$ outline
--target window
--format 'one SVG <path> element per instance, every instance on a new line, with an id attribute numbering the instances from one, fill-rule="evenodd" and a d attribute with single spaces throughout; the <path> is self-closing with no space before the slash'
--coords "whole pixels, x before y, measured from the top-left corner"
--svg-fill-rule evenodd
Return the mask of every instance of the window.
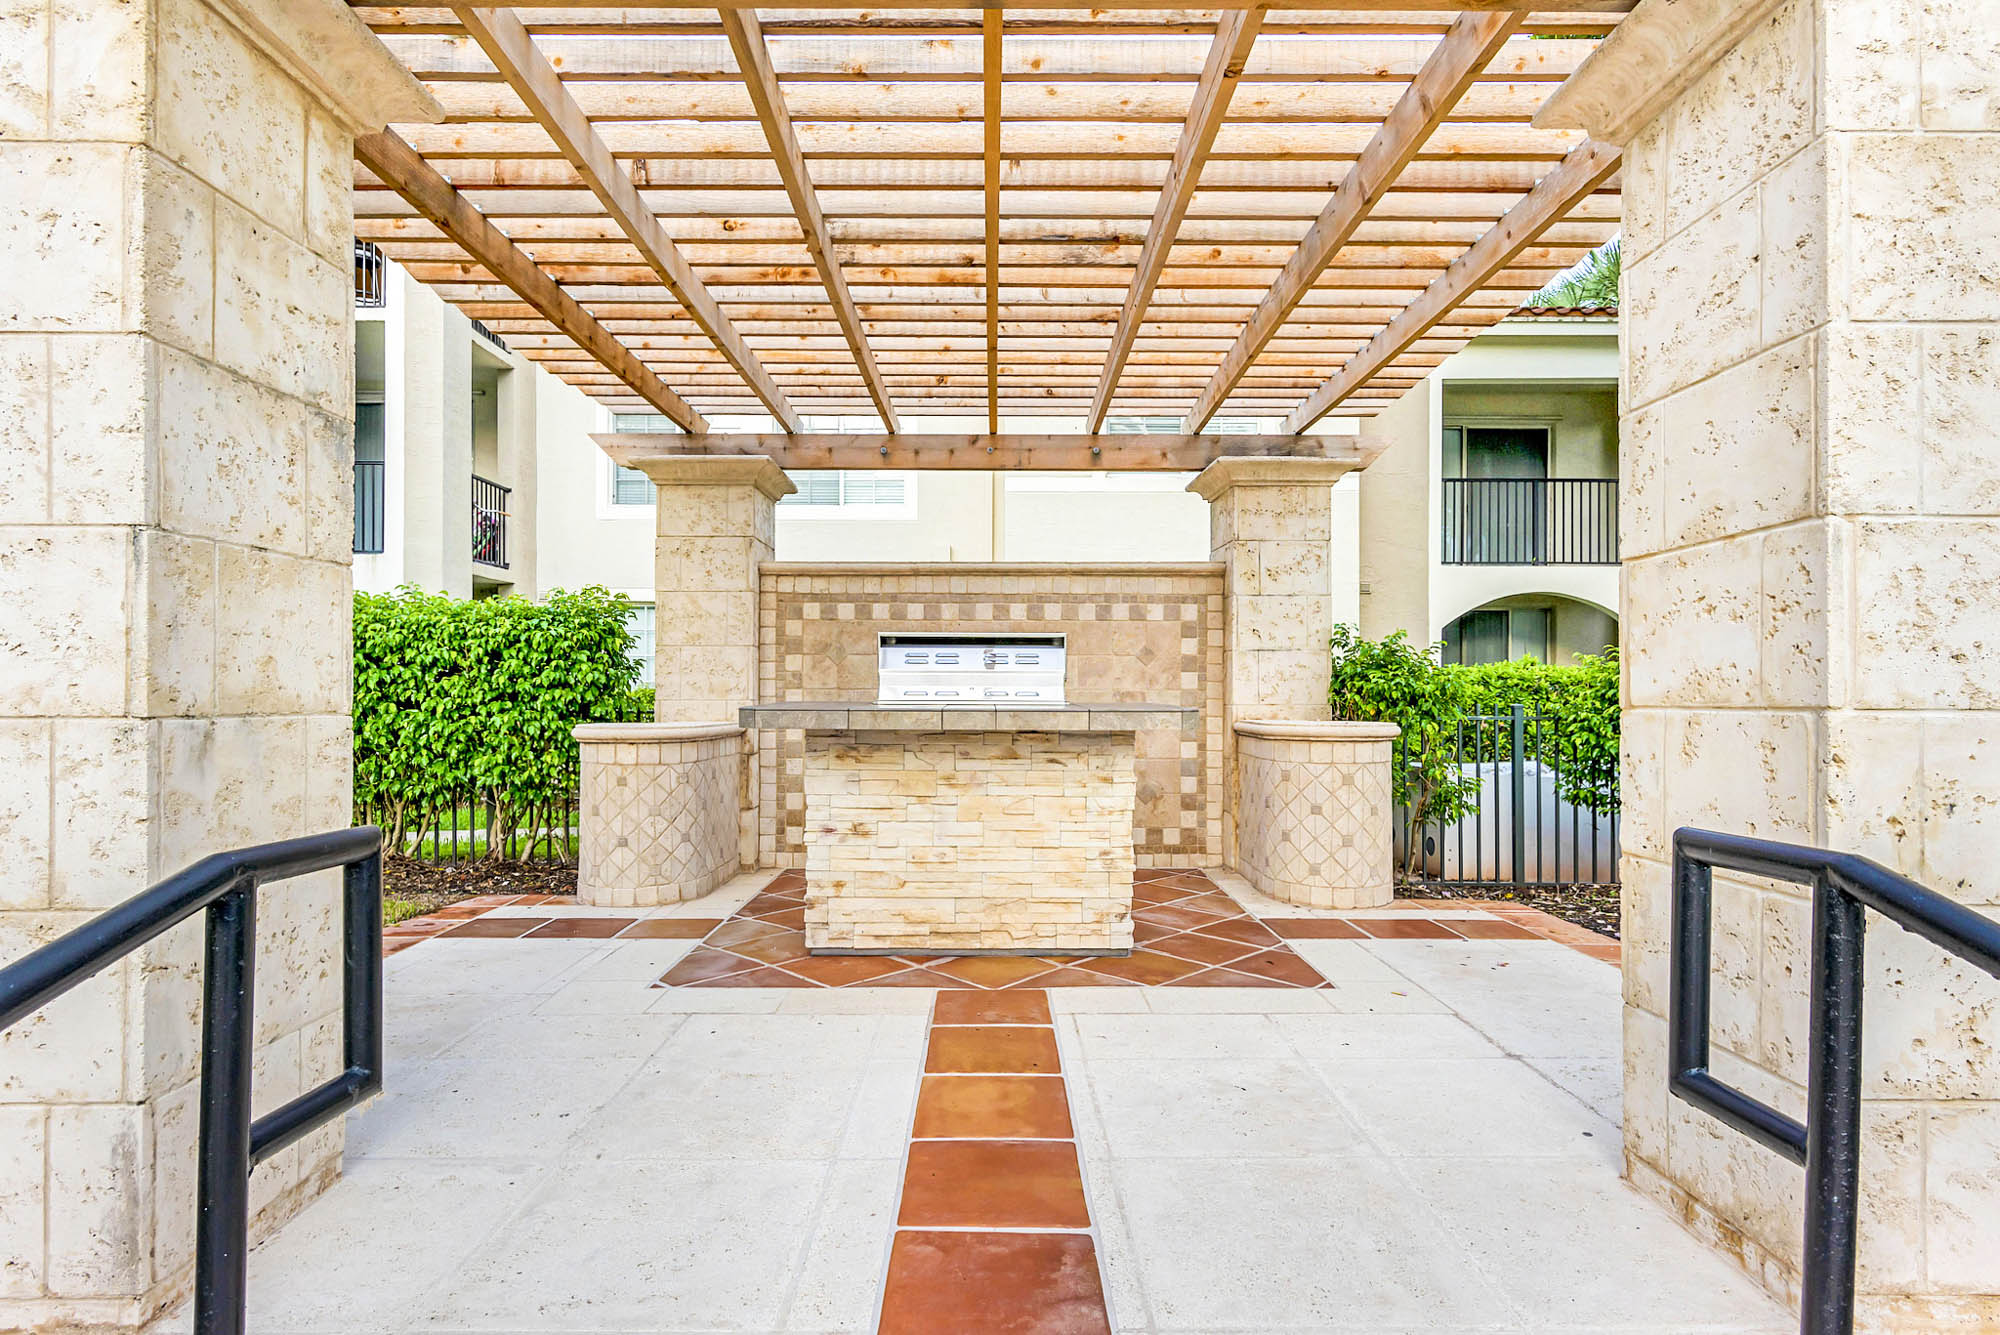
<path id="1" fill-rule="evenodd" d="M 794 494 L 780 499 L 780 507 L 813 510 L 812 518 L 844 517 L 842 512 L 853 512 L 854 517 L 879 518 L 905 516 L 914 511 L 914 479 L 902 472 L 802 470 L 787 474 L 797 489 Z"/>
<path id="2" fill-rule="evenodd" d="M 613 464 L 610 471 L 610 503 L 614 506 L 652 506 L 655 500 L 654 486 L 644 473 L 637 470 Z M 634 433 L 677 433 L 679 429 L 664 415 L 657 413 L 614 413 L 612 421 L 614 431 Z"/>
<path id="3" fill-rule="evenodd" d="M 629 657 L 642 669 L 638 684 L 642 687 L 652 687 L 655 677 L 655 607 L 650 604 L 633 605 L 628 614 L 628 628 L 634 638 Z"/>
<path id="4" fill-rule="evenodd" d="M 1529 656 L 1543 662 L 1551 661 L 1552 612 L 1549 608 L 1517 607 L 1468 611 L 1445 628 L 1443 661 L 1449 664 L 1471 665 L 1502 662 Z"/>
<path id="5" fill-rule="evenodd" d="M 355 406 L 354 507 L 353 552 L 361 554 L 376 554 L 384 551 L 386 511 L 385 419 L 383 402 L 358 401 Z"/>

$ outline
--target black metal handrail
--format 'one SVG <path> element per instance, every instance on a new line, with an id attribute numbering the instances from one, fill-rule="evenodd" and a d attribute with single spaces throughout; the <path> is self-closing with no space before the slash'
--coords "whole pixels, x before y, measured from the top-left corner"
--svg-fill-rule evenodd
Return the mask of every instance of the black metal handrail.
<path id="1" fill-rule="evenodd" d="M 382 251 L 373 243 L 356 240 L 353 247 L 355 303 L 356 307 L 377 308 L 385 306 L 385 258 Z"/>
<path id="2" fill-rule="evenodd" d="M 211 855 L 0 971 L 0 1030 L 9 1027 L 196 913 L 206 911 L 200 1091 L 194 1314 L 195 1335 L 245 1335 L 250 1174 L 254 1167 L 382 1088 L 381 833 L 371 825 Z M 261 885 L 338 867 L 344 869 L 343 1072 L 252 1122 L 256 894 Z"/>
<path id="3" fill-rule="evenodd" d="M 1543 478 L 1509 479 L 1443 478 L 1441 529 L 1442 564 L 1493 565 L 1616 564 L 1618 560 L 1617 481 L 1603 478 Z"/>
<path id="4" fill-rule="evenodd" d="M 472 535 L 472 560 L 493 567 L 505 568 L 508 564 L 507 535 L 508 509 L 511 489 L 474 474 L 471 479 Z"/>
<path id="5" fill-rule="evenodd" d="M 1865 858 L 1821 849 L 1685 828 L 1674 833 L 1672 934 L 1670 950 L 1669 1089 L 1680 1098 L 1805 1168 L 1806 1192 L 1800 1335 L 1849 1335 L 1853 1328 L 1859 1194 L 1865 909 L 1874 909 L 1899 926 L 2000 978 L 2000 924 Z M 1805 1124 L 1717 1080 L 1709 1071 L 1711 873 L 1715 868 L 1812 886 L 1813 928 L 1809 983 L 1809 1058 Z"/>

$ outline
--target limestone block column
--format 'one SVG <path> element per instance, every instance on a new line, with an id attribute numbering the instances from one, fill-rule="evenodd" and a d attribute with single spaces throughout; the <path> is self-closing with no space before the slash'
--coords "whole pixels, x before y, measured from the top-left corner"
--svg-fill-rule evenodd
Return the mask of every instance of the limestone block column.
<path id="1" fill-rule="evenodd" d="M 1224 858 L 1236 866 L 1238 795 L 1235 723 L 1245 719 L 1325 720 L 1329 715 L 1330 639 L 1333 606 L 1330 555 L 1333 483 L 1357 466 L 1355 458 L 1221 458 L 1204 469 L 1188 487 L 1211 504 L 1211 560 L 1225 564 L 1225 768 L 1230 796 L 1224 813 Z"/>
<path id="2" fill-rule="evenodd" d="M 389 121 L 435 119 L 436 105 L 337 0 L 153 0 L 153 4 L 0 5 L 0 353 L 0 918 L 0 962 L 11 961 L 210 852 L 350 824 L 352 402 L 351 136 Z M 187 924 L 0 1037 L 0 1330 L 135 1330 L 186 1289 L 192 1260 L 201 922 Z M 341 1068 L 339 883 L 322 877 L 271 887 L 258 901 L 255 1086 L 260 1113 Z M 253 1178 L 253 1206 L 266 1226 L 337 1176 L 343 1135 L 337 1123 L 269 1160 Z"/>
<path id="3" fill-rule="evenodd" d="M 656 721 L 735 724 L 739 708 L 757 703 L 758 571 L 774 554 L 776 500 L 797 490 L 773 460 L 760 456 L 635 455 L 614 447 L 617 462 L 643 471 L 656 485 L 655 614 Z M 756 866 L 757 753 L 754 733 L 744 733 L 739 803 L 742 865 Z"/>
<path id="4" fill-rule="evenodd" d="M 1782 1292 L 1797 1284 L 1802 1171 L 1666 1095 L 1670 832 L 1688 824 L 1861 852 L 1992 915 L 2000 901 L 1992 854 L 2000 819 L 2000 339 L 2000 36 L 1960 0 L 1766 0 L 1755 4 L 1642 2 L 1543 114 L 1625 145 L 1621 537 L 1624 554 L 1626 1149 L 1629 1177 Z M 1877 922 L 1869 934 L 1861 1255 L 1864 1324 L 1870 1329 L 1988 1329 L 2000 1325 L 2000 985 L 1954 965 L 1934 947 Z M 1712 1028 L 1717 1075 L 1797 1116 L 1807 1072 L 1809 903 L 1793 886 L 1717 877 Z"/>

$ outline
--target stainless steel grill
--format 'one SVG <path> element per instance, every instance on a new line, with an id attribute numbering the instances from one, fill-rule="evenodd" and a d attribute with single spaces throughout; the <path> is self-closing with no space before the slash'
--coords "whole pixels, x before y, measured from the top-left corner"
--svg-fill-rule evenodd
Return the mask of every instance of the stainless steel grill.
<path id="1" fill-rule="evenodd" d="M 1065 700 L 1065 643 L 1063 635 L 971 635 L 897 633 L 880 636 L 878 703 L 994 704 L 1007 703 L 1029 707 L 1062 705 Z"/>

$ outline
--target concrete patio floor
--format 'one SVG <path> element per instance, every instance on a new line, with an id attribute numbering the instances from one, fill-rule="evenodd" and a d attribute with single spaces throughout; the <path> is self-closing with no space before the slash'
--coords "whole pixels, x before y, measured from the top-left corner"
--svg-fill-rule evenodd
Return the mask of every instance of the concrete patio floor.
<path id="1" fill-rule="evenodd" d="M 786 1331 L 1257 1332 L 1787 1332 L 1793 1322 L 1746 1279 L 1619 1182 L 1619 971 L 1569 946 L 1545 939 L 1290 939 L 1330 987 L 1078 986 L 955 994 L 926 987 L 661 987 L 655 982 L 699 944 L 692 939 L 444 938 L 401 951 L 388 961 L 388 1093 L 349 1121 L 346 1178 L 253 1253 L 250 1329 L 270 1333 Z M 769 875 L 640 917 L 730 917 Z M 1318 916 L 1244 894 L 1253 915 Z M 1032 1052 L 1045 1034 L 1054 1045 L 1041 1057 L 965 1058 L 967 1051 Z M 493 913 L 591 917 L 602 911 L 538 906 Z M 982 1099 L 999 1087 L 1040 1100 L 1029 1126 L 1027 1102 Z"/>

